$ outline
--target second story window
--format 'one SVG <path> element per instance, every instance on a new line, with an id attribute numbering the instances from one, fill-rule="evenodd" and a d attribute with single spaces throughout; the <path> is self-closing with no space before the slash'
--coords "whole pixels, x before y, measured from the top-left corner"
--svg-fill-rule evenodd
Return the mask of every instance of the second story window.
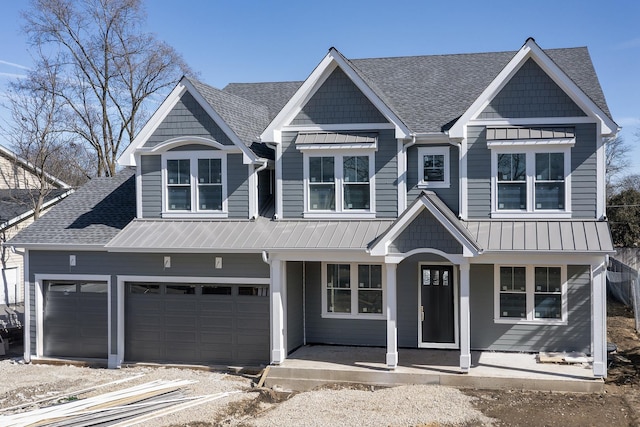
<path id="1" fill-rule="evenodd" d="M 492 217 L 496 218 L 528 215 L 532 217 L 556 217 L 561 218 L 570 217 L 571 188 L 570 181 L 570 148 L 566 146 L 553 146 L 549 145 L 533 146 L 523 146 L 504 147 L 498 146 L 492 146 L 492 167 L 493 171 L 492 200 Z"/>
<path id="2" fill-rule="evenodd" d="M 373 153 L 363 153 L 335 154 L 323 153 L 318 155 L 312 154 L 305 155 L 305 190 L 306 194 L 305 207 L 305 216 L 311 217 L 325 214 L 366 215 L 373 213 L 373 200 L 374 196 L 373 177 Z"/>
<path id="3" fill-rule="evenodd" d="M 215 151 L 200 151 L 196 152 L 171 152 L 163 155 L 163 180 L 165 184 L 163 191 L 163 217 L 174 217 L 198 215 L 211 216 L 226 216 L 226 189 L 225 185 L 226 165 L 226 156 Z"/>
<path id="4" fill-rule="evenodd" d="M 448 188 L 450 185 L 450 164 L 449 147 L 418 147 L 418 187 L 423 188 Z"/>

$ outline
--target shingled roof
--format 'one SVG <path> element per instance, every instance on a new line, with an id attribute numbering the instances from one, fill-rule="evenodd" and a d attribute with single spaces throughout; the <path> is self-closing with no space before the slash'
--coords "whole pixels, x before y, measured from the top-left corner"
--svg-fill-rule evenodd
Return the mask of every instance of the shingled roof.
<path id="1" fill-rule="evenodd" d="M 102 247 L 135 218 L 135 177 L 133 169 L 125 169 L 112 178 L 94 178 L 60 203 L 53 207 L 50 211 L 7 242 L 8 245 L 14 245 L 22 247 L 79 246 Z"/>
<path id="2" fill-rule="evenodd" d="M 517 51 L 500 52 L 357 59 L 346 59 L 367 84 L 394 113 L 414 132 L 441 132 L 448 129 L 471 105 L 515 55 Z M 611 118 L 610 113 L 586 46 L 574 48 L 550 49 L 544 51 L 591 100 Z M 303 82 L 269 82 L 265 83 L 233 83 L 226 86 L 223 91 L 239 96 L 267 108 L 269 120 L 273 119 Z"/>
<path id="3" fill-rule="evenodd" d="M 11 220 L 27 213 L 33 210 L 34 200 L 37 199 L 39 190 L 31 189 L 0 189 L 0 224 L 5 224 Z M 54 200 L 59 197 L 63 196 L 71 190 L 67 189 L 50 189 L 44 196 L 44 204 Z"/>

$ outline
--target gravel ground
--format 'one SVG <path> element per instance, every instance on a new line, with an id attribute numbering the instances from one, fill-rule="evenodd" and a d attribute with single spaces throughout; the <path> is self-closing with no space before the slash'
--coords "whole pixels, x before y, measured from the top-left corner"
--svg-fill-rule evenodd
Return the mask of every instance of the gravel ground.
<path id="1" fill-rule="evenodd" d="M 0 360 L 0 409 L 52 397 L 60 397 L 70 393 L 80 399 L 157 380 L 189 380 L 197 382 L 184 387 L 184 395 L 193 396 L 214 394 L 222 392 L 237 392 L 227 397 L 139 424 L 144 427 L 187 426 L 319 426 L 403 426 L 426 425 L 491 425 L 491 420 L 473 408 L 472 399 L 456 389 L 434 386 L 405 386 L 387 389 L 351 388 L 325 388 L 297 394 L 254 388 L 254 378 L 208 371 L 157 367 L 137 367 L 112 370 L 67 366 L 22 364 L 16 359 Z M 140 376 L 121 384 L 104 386 L 87 393 L 77 394 L 76 391 L 135 376 Z M 38 405 L 29 407 L 34 410 Z"/>

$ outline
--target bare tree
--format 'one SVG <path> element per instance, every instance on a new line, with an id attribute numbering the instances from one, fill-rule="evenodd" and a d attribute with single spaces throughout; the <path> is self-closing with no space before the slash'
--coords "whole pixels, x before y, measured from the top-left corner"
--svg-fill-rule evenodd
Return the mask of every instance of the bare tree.
<path id="1" fill-rule="evenodd" d="M 13 149 L 19 157 L 14 158 L 15 162 L 27 161 L 31 167 L 29 173 L 17 177 L 12 184 L 13 188 L 28 190 L 26 194 L 30 197 L 35 219 L 39 218 L 46 196 L 59 185 L 53 183 L 52 176 L 62 175 L 69 176 L 77 169 L 73 167 L 76 156 L 69 156 L 74 150 L 73 137 L 60 126 L 64 122 L 66 114 L 64 100 L 50 94 L 49 88 L 56 89 L 65 83 L 60 80 L 57 65 L 49 65 L 30 72 L 26 78 L 17 80 L 9 84 L 7 108 L 11 117 L 1 127 L 6 139 L 10 142 Z M 24 170 L 21 166 L 14 170 Z"/>
<path id="2" fill-rule="evenodd" d="M 607 194 L 610 195 L 614 193 L 614 185 L 621 174 L 630 166 L 630 159 L 629 155 L 631 148 L 623 139 L 620 135 L 606 140 L 606 152 L 605 156 L 606 168 L 606 186 Z"/>
<path id="3" fill-rule="evenodd" d="M 40 50 L 55 54 L 56 61 L 48 60 L 49 64 L 38 63 L 35 67 L 54 66 L 65 79 L 65 84 L 49 89 L 51 95 L 61 98 L 67 107 L 69 113 L 65 119 L 67 130 L 78 136 L 95 152 L 96 174 L 110 176 L 116 174 L 116 161 L 119 154 L 131 141 L 148 116 L 145 105 L 154 95 L 160 95 L 174 84 L 182 74 L 190 71 L 178 53 L 168 45 L 156 39 L 154 35 L 139 31 L 144 19 L 141 0 L 31 0 L 31 6 L 23 15 L 25 31 L 32 45 Z"/>

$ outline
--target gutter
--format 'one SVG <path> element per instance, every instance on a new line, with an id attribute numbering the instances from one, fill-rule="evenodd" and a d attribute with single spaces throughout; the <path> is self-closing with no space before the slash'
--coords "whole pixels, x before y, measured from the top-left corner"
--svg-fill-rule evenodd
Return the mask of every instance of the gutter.
<path id="1" fill-rule="evenodd" d="M 0 224 L 0 229 L 5 229 L 22 221 L 27 218 L 31 216 L 35 213 L 35 209 L 32 209 L 4 223 Z M 76 190 L 70 189 L 70 190 L 50 200 L 42 205 L 41 210 L 44 210 L 57 203 L 68 196 Z"/>

